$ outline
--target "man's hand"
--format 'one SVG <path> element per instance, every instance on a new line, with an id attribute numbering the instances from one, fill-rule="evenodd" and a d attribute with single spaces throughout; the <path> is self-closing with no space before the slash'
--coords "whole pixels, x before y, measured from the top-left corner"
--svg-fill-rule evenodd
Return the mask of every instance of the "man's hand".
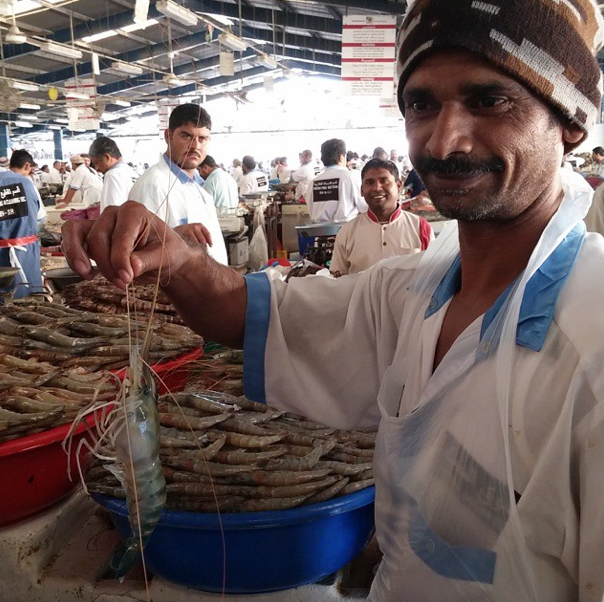
<path id="1" fill-rule="evenodd" d="M 86 279 L 93 279 L 96 273 L 91 264 L 91 260 L 95 261 L 101 273 L 117 286 L 123 289 L 134 279 L 145 275 L 144 281 L 149 282 L 156 278 L 159 268 L 164 276 L 168 277 L 184 263 L 190 249 L 183 239 L 170 228 L 160 219 L 150 212 L 140 203 L 130 201 L 119 207 L 111 206 L 106 208 L 97 220 L 70 220 L 64 223 L 62 229 L 62 248 L 69 265 L 80 275 Z"/>
<path id="2" fill-rule="evenodd" d="M 213 243 L 211 235 L 208 229 L 202 223 L 193 223 L 176 226 L 174 229 L 180 236 L 187 240 L 207 246 L 211 247 Z"/>

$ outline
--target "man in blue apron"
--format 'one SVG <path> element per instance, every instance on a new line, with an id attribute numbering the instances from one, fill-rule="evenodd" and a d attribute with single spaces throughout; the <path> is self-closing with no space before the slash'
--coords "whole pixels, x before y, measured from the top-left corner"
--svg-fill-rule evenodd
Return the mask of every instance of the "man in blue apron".
<path id="1" fill-rule="evenodd" d="M 0 289 L 0 295 L 13 291 L 14 298 L 24 297 L 33 292 L 41 292 L 42 280 L 40 265 L 40 245 L 38 239 L 38 223 L 37 218 L 40 207 L 39 196 L 32 181 L 27 176 L 36 164 L 30 153 L 25 150 L 15 150 L 10 158 L 9 171 L 0 172 L 0 266 L 9 266 L 19 269 L 11 286 Z"/>

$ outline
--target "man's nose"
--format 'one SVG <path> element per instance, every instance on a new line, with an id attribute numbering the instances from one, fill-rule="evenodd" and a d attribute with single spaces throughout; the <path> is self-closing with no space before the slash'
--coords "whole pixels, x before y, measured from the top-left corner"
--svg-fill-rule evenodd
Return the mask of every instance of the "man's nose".
<path id="1" fill-rule="evenodd" d="M 472 149 L 472 141 L 471 136 L 472 128 L 471 117 L 464 108 L 458 105 L 444 105 L 440 110 L 438 115 L 433 123 L 433 128 L 429 139 L 426 145 L 426 151 L 435 159 L 443 160 L 453 153 L 458 153 L 469 154 Z"/>

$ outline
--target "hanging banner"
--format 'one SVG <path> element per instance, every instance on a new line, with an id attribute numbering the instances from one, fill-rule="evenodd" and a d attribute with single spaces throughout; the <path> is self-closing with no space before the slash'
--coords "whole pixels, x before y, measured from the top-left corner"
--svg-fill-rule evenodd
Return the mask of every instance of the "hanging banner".
<path id="1" fill-rule="evenodd" d="M 100 116 L 96 104 L 96 99 L 97 93 L 95 80 L 90 78 L 79 78 L 66 81 L 64 86 L 65 90 L 66 104 L 69 122 L 68 127 L 71 130 L 98 130 L 100 126 Z"/>
<path id="2" fill-rule="evenodd" d="M 352 15 L 343 17 L 342 52 L 342 80 L 345 84 L 348 94 L 354 96 L 376 96 L 382 98 L 388 98 L 394 96 L 395 68 L 396 21 L 396 15 Z"/>

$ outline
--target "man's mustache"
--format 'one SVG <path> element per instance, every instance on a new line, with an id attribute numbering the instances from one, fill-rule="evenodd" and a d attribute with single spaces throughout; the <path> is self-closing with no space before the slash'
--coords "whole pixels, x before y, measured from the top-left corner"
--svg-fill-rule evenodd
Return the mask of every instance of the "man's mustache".
<path id="1" fill-rule="evenodd" d="M 416 160 L 415 166 L 417 170 L 421 174 L 433 173 L 441 175 L 454 176 L 476 176 L 491 172 L 498 173 L 503 172 L 504 168 L 504 164 L 502 160 L 496 157 L 485 160 L 478 161 L 467 157 L 452 157 L 444 160 L 440 160 L 429 157 L 421 157 Z"/>

